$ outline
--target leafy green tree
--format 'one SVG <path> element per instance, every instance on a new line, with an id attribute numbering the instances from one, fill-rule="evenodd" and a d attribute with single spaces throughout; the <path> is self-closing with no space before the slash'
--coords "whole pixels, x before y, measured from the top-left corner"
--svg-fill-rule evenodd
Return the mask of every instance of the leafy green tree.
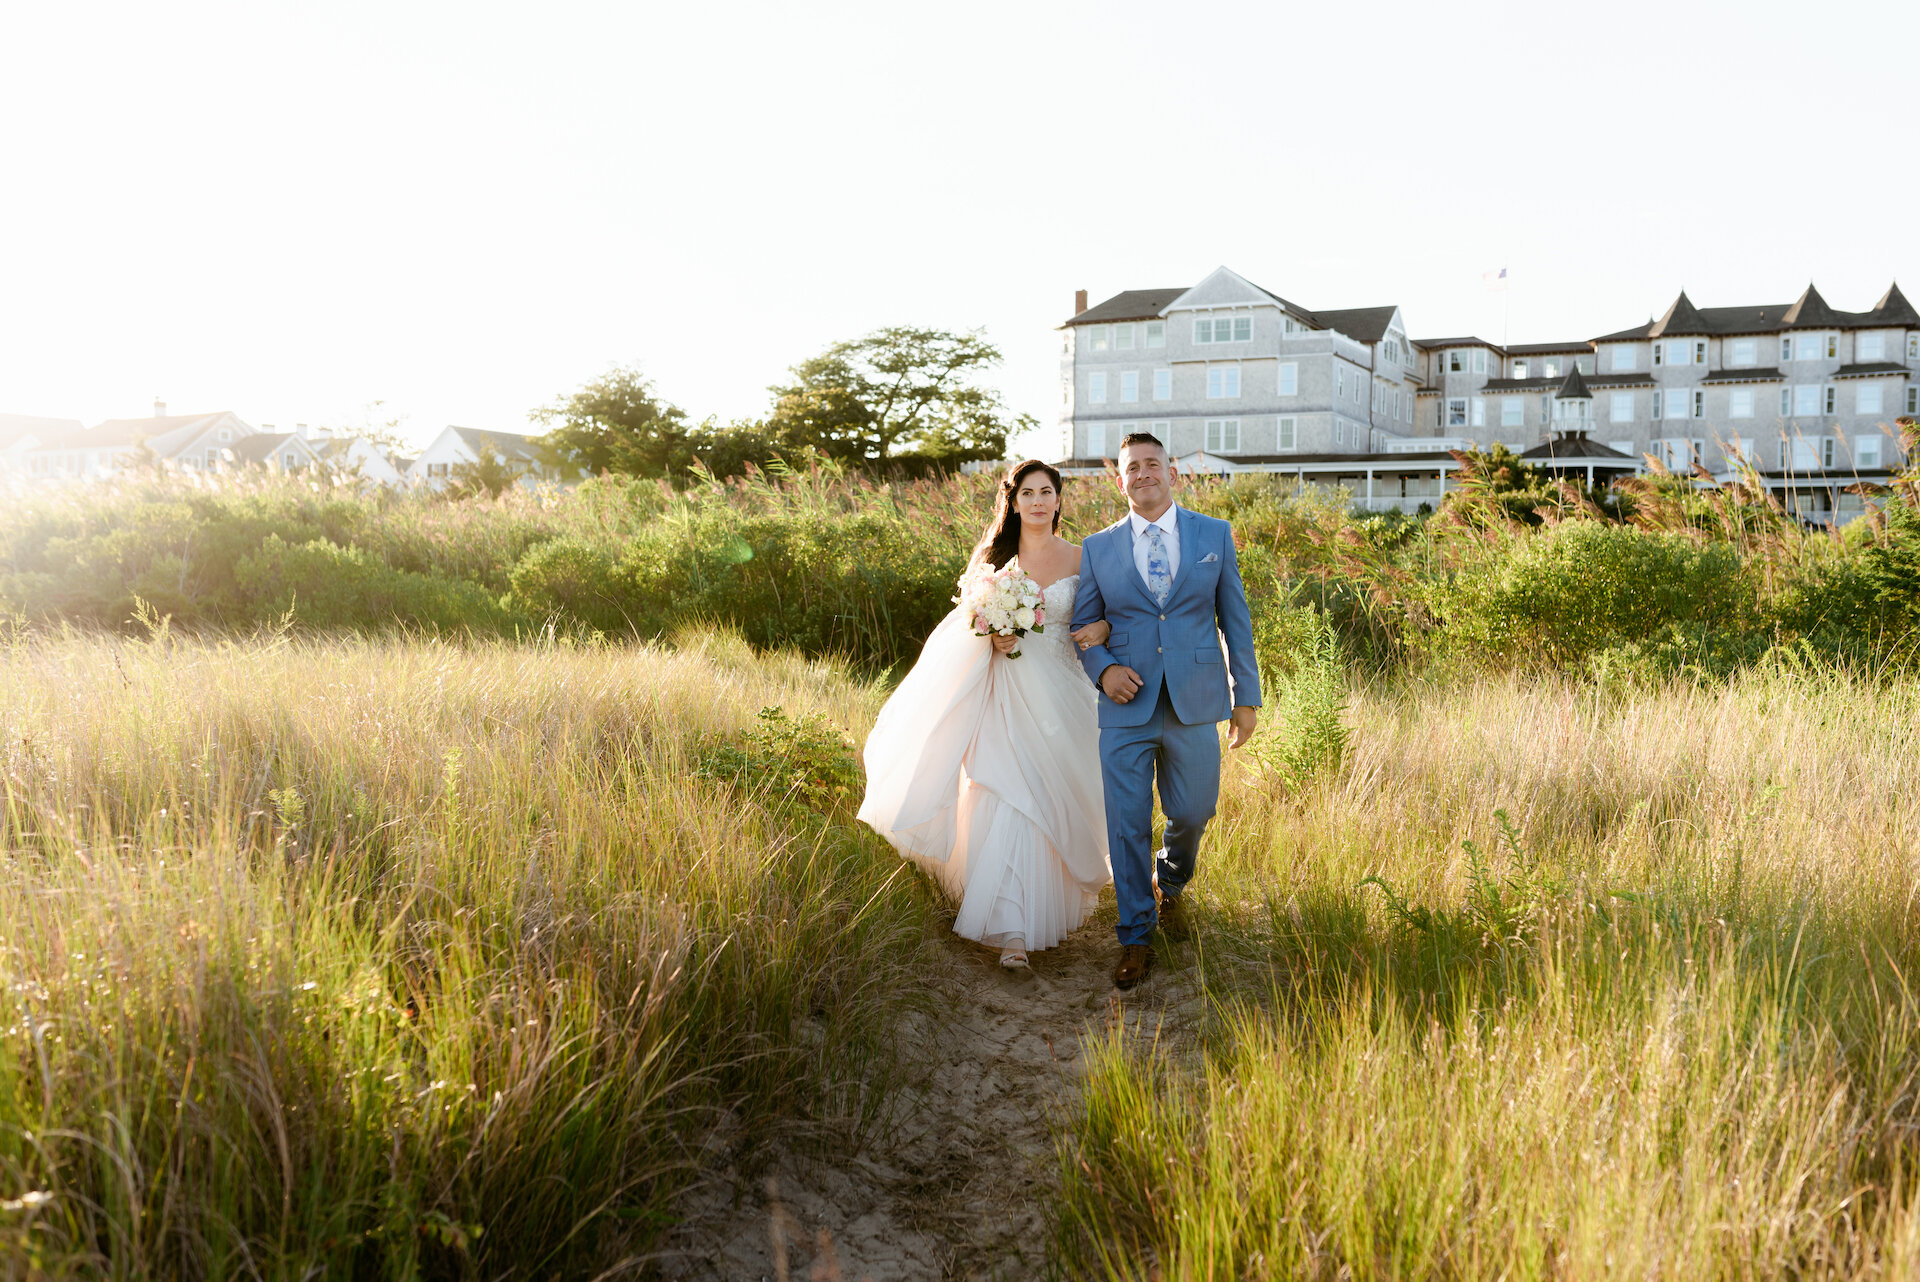
<path id="1" fill-rule="evenodd" d="M 979 374 L 1000 364 L 1002 353 L 979 332 L 964 333 L 890 326 L 858 339 L 835 344 L 825 352 L 792 368 L 793 382 L 771 388 L 776 400 L 767 426 L 787 449 L 811 447 L 826 456 L 865 465 L 911 458 L 949 463 L 1002 456 L 1009 434 L 1035 425 L 1029 415 L 1010 416 L 998 394 L 975 383 Z"/>
<path id="2" fill-rule="evenodd" d="M 475 461 L 456 464 L 451 470 L 446 493 L 448 497 L 457 499 L 477 496 L 483 493 L 491 498 L 496 498 L 519 480 L 524 470 L 509 463 L 498 451 L 483 442 L 479 447 Z"/>
<path id="3" fill-rule="evenodd" d="M 574 393 L 534 412 L 533 417 L 549 429 L 539 440 L 546 459 L 558 467 L 593 474 L 613 473 L 646 476 L 683 474 L 695 456 L 684 411 L 658 397 L 650 381 L 634 366 L 617 366 Z"/>

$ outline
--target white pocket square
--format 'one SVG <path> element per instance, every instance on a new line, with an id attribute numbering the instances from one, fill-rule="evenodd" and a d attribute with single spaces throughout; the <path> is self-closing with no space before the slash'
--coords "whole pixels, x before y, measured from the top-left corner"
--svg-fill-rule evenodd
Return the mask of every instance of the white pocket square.
<path id="1" fill-rule="evenodd" d="M 1209 553 L 1200 559 L 1196 564 L 1205 564 L 1219 561 L 1218 555 L 1214 553 Z"/>

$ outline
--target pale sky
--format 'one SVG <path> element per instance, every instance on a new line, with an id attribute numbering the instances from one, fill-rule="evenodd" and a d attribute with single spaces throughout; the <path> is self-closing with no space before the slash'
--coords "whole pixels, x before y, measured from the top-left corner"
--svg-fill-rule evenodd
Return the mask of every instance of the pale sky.
<path id="1" fill-rule="evenodd" d="M 1789 301 L 1812 279 L 1834 307 L 1865 310 L 1895 276 L 1920 300 L 1920 115 L 1912 76 L 1920 7 L 1910 3 L 1306 4 L 1170 3 L 769 4 L 76 4 L 0 0 L 0 411 L 82 419 L 230 409 L 252 423 L 346 425 L 383 400 L 417 442 L 450 424 L 528 431 L 527 413 L 618 362 L 636 362 L 694 418 L 760 415 L 786 368 L 832 343 L 890 323 L 984 329 L 1008 356 L 993 382 L 1046 427 L 1031 449 L 1057 453 L 1058 334 L 1075 292 L 1188 285 L 1222 263 L 1310 308 L 1400 304 L 1414 337 L 1478 333 L 1513 342 L 1584 338 L 1644 321 L 1684 286 L 1698 306 Z M 1513 285 L 1505 298 L 1482 291 L 1481 273 L 1506 265 Z"/>

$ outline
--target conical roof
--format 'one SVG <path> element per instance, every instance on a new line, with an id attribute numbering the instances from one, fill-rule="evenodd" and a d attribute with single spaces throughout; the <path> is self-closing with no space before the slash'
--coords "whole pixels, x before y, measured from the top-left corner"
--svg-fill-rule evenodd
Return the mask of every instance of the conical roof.
<path id="1" fill-rule="evenodd" d="M 1706 320 L 1683 291 L 1650 331 L 1651 336 L 1707 334 L 1709 330 Z"/>
<path id="2" fill-rule="evenodd" d="M 1870 318 L 1874 323 L 1890 325 L 1920 326 L 1920 316 L 1900 291 L 1897 282 L 1891 285 L 1870 314 Z"/>
<path id="3" fill-rule="evenodd" d="M 1564 400 L 1578 398 L 1591 400 L 1591 394 L 1576 363 L 1571 369 L 1556 394 L 1557 399 Z"/>
<path id="4" fill-rule="evenodd" d="M 1806 328 L 1822 328 L 1837 327 L 1841 322 L 1841 316 L 1827 305 L 1811 282 L 1808 288 L 1782 317 L 1782 324 L 1787 327 Z"/>

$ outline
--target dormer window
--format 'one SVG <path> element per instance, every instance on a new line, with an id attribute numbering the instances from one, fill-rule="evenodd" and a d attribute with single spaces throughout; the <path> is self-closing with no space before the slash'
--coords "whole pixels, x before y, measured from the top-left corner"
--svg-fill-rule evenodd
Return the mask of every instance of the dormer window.
<path id="1" fill-rule="evenodd" d="M 1525 379 L 1529 377 L 1529 363 L 1524 360 L 1517 360 L 1513 362 L 1512 376 L 1516 379 Z"/>
<path id="2" fill-rule="evenodd" d="M 1543 375 L 1548 378 L 1555 378 L 1560 376 L 1560 362 L 1553 359 L 1543 361 Z"/>
<path id="3" fill-rule="evenodd" d="M 1165 321 L 1152 321 L 1145 324 L 1145 346 L 1150 349 L 1165 348 Z"/>

